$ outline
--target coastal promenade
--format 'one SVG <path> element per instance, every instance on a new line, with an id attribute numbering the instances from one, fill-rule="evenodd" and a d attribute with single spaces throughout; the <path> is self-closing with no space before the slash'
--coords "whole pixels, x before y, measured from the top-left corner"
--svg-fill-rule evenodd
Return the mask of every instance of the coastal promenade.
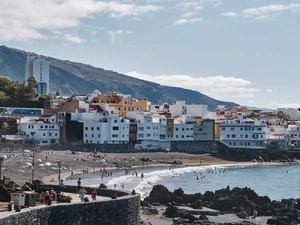
<path id="1" fill-rule="evenodd" d="M 21 225 L 36 224 L 42 224 L 61 225 L 59 224 L 70 225 L 76 224 L 85 225 L 89 225 L 108 224 L 112 225 L 129 224 L 136 225 L 140 224 L 140 197 L 137 195 L 130 195 L 126 193 L 122 196 L 114 198 L 111 197 L 97 196 L 97 200 L 93 201 L 85 202 L 81 202 L 78 194 L 68 193 L 64 194 L 73 198 L 71 203 L 59 203 L 51 205 L 38 204 L 35 206 L 22 208 L 20 212 L 12 211 L 8 211 L 6 207 L 1 206 L 0 219 L 0 225 L 15 224 Z"/>

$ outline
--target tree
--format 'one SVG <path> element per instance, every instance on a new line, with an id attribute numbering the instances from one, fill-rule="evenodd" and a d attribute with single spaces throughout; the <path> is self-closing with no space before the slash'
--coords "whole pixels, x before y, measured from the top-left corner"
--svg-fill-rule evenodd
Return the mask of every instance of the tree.
<path id="1" fill-rule="evenodd" d="M 52 98 L 51 94 L 45 95 L 47 94 L 42 94 L 38 96 L 38 100 L 41 101 L 45 101 L 49 102 Z"/>
<path id="2" fill-rule="evenodd" d="M 0 93 L 0 98 L 8 99 L 25 100 L 33 100 L 37 98 L 36 89 L 39 87 L 37 82 L 33 76 L 30 76 L 27 80 L 22 83 L 17 82 L 10 79 L 8 77 L 0 76 L 0 90 L 4 93 Z"/>
<path id="3" fill-rule="evenodd" d="M 283 119 L 285 115 L 283 112 L 283 111 L 279 111 L 276 116 L 278 117 L 276 118 Z"/>
<path id="4" fill-rule="evenodd" d="M 2 124 L 2 128 L 5 132 L 5 137 L 6 147 L 7 145 L 7 137 L 6 134 L 7 136 L 7 131 L 9 128 L 9 124 L 7 122 L 3 122 Z"/>
<path id="5" fill-rule="evenodd" d="M 50 141 L 51 145 L 53 145 L 57 142 L 56 141 L 55 139 L 51 139 Z"/>
<path id="6" fill-rule="evenodd" d="M 34 133 L 33 131 L 29 133 L 31 134 L 33 139 L 33 144 L 34 142 L 34 138 L 35 132 Z"/>

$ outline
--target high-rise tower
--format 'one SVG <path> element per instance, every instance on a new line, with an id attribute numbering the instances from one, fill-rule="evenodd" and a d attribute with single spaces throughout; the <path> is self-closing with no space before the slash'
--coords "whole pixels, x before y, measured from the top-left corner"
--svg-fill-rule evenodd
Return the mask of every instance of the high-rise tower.
<path id="1" fill-rule="evenodd" d="M 29 76 L 33 76 L 39 85 L 39 89 L 38 87 L 37 92 L 39 94 L 49 94 L 49 62 L 45 60 L 40 58 L 41 57 L 36 55 L 30 54 L 28 54 L 27 57 L 25 68 L 25 80 L 27 80 Z"/>

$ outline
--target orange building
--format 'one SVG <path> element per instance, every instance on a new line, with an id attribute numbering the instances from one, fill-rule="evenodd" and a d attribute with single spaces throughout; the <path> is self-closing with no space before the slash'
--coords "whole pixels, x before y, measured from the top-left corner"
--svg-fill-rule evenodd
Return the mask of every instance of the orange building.
<path id="1" fill-rule="evenodd" d="M 126 116 L 126 113 L 129 112 L 148 111 L 148 100 L 146 99 L 142 99 L 138 100 L 130 97 L 130 96 L 114 93 L 105 94 L 101 94 L 101 91 L 97 96 L 93 96 L 91 103 L 100 103 L 107 104 L 111 107 L 114 107 L 117 111 L 119 116 Z M 92 92 L 95 93 L 95 92 L 96 91 Z"/>

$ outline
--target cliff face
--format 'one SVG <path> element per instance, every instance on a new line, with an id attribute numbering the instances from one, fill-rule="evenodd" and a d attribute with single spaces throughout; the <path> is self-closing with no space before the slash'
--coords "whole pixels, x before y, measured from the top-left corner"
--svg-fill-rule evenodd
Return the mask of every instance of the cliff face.
<path id="1" fill-rule="evenodd" d="M 213 110 L 218 105 L 224 105 L 227 107 L 232 107 L 239 104 L 231 102 L 226 102 L 217 100 L 204 95 L 199 92 L 181 88 L 165 86 L 152 82 L 142 80 L 112 71 L 105 70 L 101 68 L 97 68 L 90 65 L 75 62 L 71 62 L 66 60 L 61 60 L 45 56 L 41 56 L 50 62 L 50 92 L 54 94 L 57 90 L 62 94 L 72 95 L 73 94 L 85 94 L 90 93 L 97 87 L 102 93 L 113 92 L 117 92 L 125 94 L 131 94 L 131 96 L 138 99 L 145 98 L 154 104 L 167 103 L 171 104 L 178 100 L 185 100 L 187 104 L 204 104 L 208 105 L 209 110 Z M 23 82 L 24 78 L 27 52 L 16 49 L 0 46 L 0 75 L 6 76 L 16 81 Z"/>

